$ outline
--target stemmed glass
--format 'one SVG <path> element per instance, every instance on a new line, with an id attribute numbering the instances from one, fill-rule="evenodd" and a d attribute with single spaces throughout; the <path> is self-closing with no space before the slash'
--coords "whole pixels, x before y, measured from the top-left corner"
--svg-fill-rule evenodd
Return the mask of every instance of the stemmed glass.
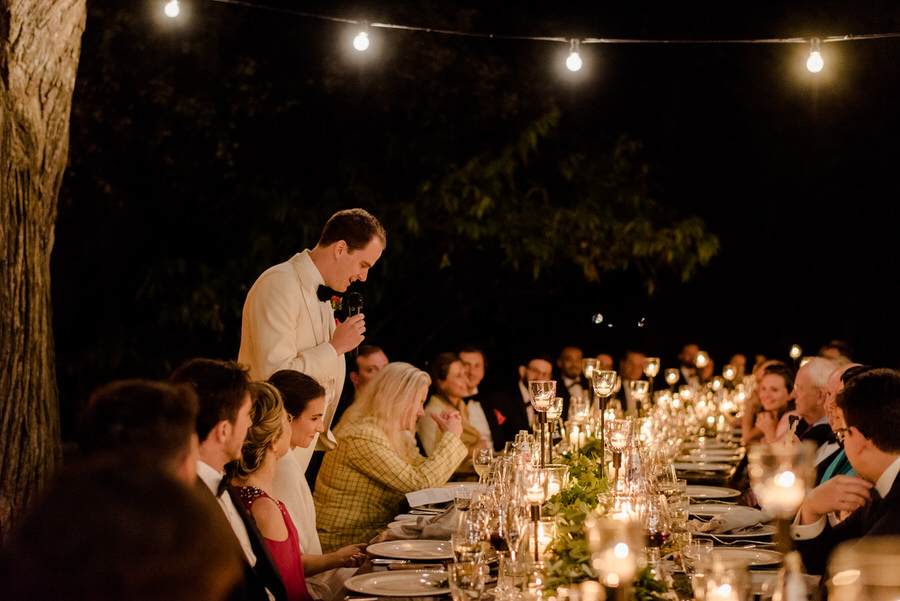
<path id="1" fill-rule="evenodd" d="M 563 401 L 562 397 L 556 396 L 547 411 L 547 418 L 550 422 L 552 426 L 550 430 L 551 442 L 551 446 L 553 445 L 553 441 L 557 439 L 557 431 L 563 430 L 560 425 L 562 415 Z"/>
<path id="2" fill-rule="evenodd" d="M 587 381 L 590 382 L 592 381 L 592 377 L 593 371 L 599 369 L 600 364 L 598 358 L 583 358 L 582 361 L 582 367 L 584 376 Z"/>
<path id="3" fill-rule="evenodd" d="M 479 483 L 483 483 L 485 480 L 485 475 L 491 467 L 493 460 L 493 453 L 490 447 L 476 449 L 473 454 L 473 465 L 475 470 L 479 477 Z"/>
<path id="4" fill-rule="evenodd" d="M 613 489 L 617 486 L 619 470 L 621 466 L 622 454 L 630 446 L 633 436 L 633 421 L 629 418 L 624 419 L 614 419 L 606 422 L 605 442 L 607 447 L 613 452 L 613 465 L 615 472 L 614 484 Z"/>
<path id="5" fill-rule="evenodd" d="M 648 357 L 644 359 L 643 372 L 649 379 L 649 397 L 652 402 L 654 389 L 654 379 L 658 374 L 660 370 L 660 357 Z"/>
<path id="6" fill-rule="evenodd" d="M 670 388 L 670 392 L 674 395 L 675 390 L 674 387 L 680 378 L 680 374 L 678 368 L 670 368 L 665 370 L 665 380 Z"/>
<path id="7" fill-rule="evenodd" d="M 547 413 L 556 395 L 556 380 L 532 380 L 529 385 L 533 409 L 538 415 L 540 427 L 540 461 L 539 463 L 542 468 L 546 466 L 546 446 L 545 433 L 547 422 Z"/>
<path id="8" fill-rule="evenodd" d="M 813 442 L 806 441 L 801 443 L 780 443 L 758 444 L 751 446 L 748 452 L 748 470 L 752 488 L 757 497 L 760 507 L 774 515 L 778 526 L 777 545 L 784 554 L 783 567 L 779 573 L 774 598 L 784 598 L 785 589 L 796 576 L 796 567 L 803 564 L 797 551 L 790 551 L 791 542 L 790 529 L 791 520 L 803 503 L 815 472 L 813 464 L 817 449 Z"/>
<path id="9" fill-rule="evenodd" d="M 594 393 L 597 394 L 601 420 L 600 428 L 601 436 L 601 449 L 605 449 L 605 417 L 606 407 L 609 397 L 613 394 L 617 380 L 617 375 L 615 371 L 609 370 L 594 370 L 592 377 L 592 386 Z M 605 468 L 604 461 L 600 461 L 600 477 L 603 477 Z"/>
<path id="10" fill-rule="evenodd" d="M 649 389 L 649 382 L 641 380 L 631 380 L 629 384 L 631 395 L 635 402 L 636 411 L 639 417 L 641 415 L 644 404 L 646 402 Z"/>

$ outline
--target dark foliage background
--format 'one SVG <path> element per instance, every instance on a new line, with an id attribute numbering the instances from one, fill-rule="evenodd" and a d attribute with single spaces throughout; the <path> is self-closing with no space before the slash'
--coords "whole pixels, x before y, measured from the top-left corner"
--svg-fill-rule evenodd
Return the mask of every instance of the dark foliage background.
<path id="1" fill-rule="evenodd" d="M 236 357 L 243 297 L 260 271 L 313 244 L 323 223 L 337 209 L 360 205 L 378 215 L 389 231 L 389 248 L 362 288 L 371 341 L 385 347 L 390 357 L 422 364 L 431 354 L 472 340 L 487 347 L 493 376 L 509 373 L 524 353 L 576 343 L 592 353 L 636 347 L 673 363 L 680 343 L 696 340 L 722 363 L 734 351 L 783 356 L 795 341 L 811 353 L 828 338 L 847 338 L 865 361 L 893 365 L 897 362 L 896 267 L 898 119 L 896 105 L 898 39 L 826 44 L 826 70 L 816 78 L 805 72 L 805 45 L 593 45 L 584 48 L 585 69 L 574 76 L 560 68 L 567 47 L 545 42 L 488 39 L 372 29 L 372 51 L 361 56 L 348 49 L 354 29 L 342 24 L 204 0 L 182 1 L 184 17 L 175 22 L 161 16 L 162 1 L 91 1 L 72 119 L 71 161 L 61 197 L 53 264 L 55 316 L 64 436 L 92 387 L 117 377 L 162 377 L 189 356 Z M 900 7 L 894 2 L 788 2 L 744 8 L 649 2 L 563 5 L 449 2 L 270 2 L 266 6 L 358 19 L 468 31 L 532 35 L 698 39 L 783 37 L 900 31 Z"/>

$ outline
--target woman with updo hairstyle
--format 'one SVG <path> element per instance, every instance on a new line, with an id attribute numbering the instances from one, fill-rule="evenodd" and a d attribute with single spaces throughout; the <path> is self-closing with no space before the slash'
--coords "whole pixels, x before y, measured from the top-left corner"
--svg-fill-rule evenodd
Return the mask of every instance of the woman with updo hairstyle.
<path id="1" fill-rule="evenodd" d="M 381 532 L 399 511 L 407 493 L 426 488 L 443 486 L 467 453 L 466 447 L 459 439 L 462 428 L 458 412 L 447 410 L 431 416 L 440 432 L 432 453 L 426 458 L 419 453 L 414 436 L 417 419 L 425 414 L 423 408 L 430 381 L 429 375 L 407 363 L 393 362 L 383 368 L 373 380 L 360 390 L 356 400 L 345 412 L 334 432 L 338 439 L 338 446 L 325 454 L 316 484 L 314 496 L 320 540 L 326 551 L 360 540 L 369 540 Z"/>
<path id="2" fill-rule="evenodd" d="M 238 492 L 245 508 L 255 521 L 280 572 L 287 594 L 288 601 L 313 601 L 307 589 L 296 528 L 284 505 L 274 495 L 274 477 L 277 460 L 288 452 L 289 444 L 289 420 L 284 410 L 280 395 L 274 387 L 264 382 L 253 382 L 249 388 L 253 402 L 251 413 L 252 424 L 243 443 L 241 458 L 229 466 L 233 482 L 239 487 Z"/>

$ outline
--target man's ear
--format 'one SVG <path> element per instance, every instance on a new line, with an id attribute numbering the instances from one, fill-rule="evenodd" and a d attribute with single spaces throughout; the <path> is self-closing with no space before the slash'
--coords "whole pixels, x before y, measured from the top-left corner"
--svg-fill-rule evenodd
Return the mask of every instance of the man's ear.
<path id="1" fill-rule="evenodd" d="M 358 387 L 359 383 L 359 374 L 356 372 L 352 371 L 348 373 L 349 377 L 349 378 L 354 386 L 354 387 Z"/>
<path id="2" fill-rule="evenodd" d="M 347 243 L 343 240 L 340 240 L 332 245 L 332 253 L 336 259 L 349 251 Z"/>
<path id="3" fill-rule="evenodd" d="M 520 380 L 525 378 L 526 367 L 524 365 L 520 365 L 518 369 L 518 372 L 520 376 Z"/>
<path id="4" fill-rule="evenodd" d="M 227 420 L 222 420 L 215 425 L 210 436 L 215 436 L 215 440 L 221 443 L 228 439 L 234 426 Z"/>

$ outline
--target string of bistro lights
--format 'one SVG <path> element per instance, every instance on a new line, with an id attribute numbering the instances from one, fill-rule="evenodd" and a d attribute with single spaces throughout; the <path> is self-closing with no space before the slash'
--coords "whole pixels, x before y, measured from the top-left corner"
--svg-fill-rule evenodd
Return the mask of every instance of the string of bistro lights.
<path id="1" fill-rule="evenodd" d="M 288 14 L 295 16 L 348 24 L 359 29 L 352 43 L 355 50 L 361 52 L 369 50 L 369 28 L 392 29 L 437 34 L 505 40 L 521 40 L 563 43 L 570 47 L 565 63 L 567 70 L 574 72 L 582 69 L 581 46 L 589 44 L 810 44 L 810 53 L 805 66 L 812 73 L 818 73 L 824 69 L 824 61 L 821 54 L 821 44 L 826 43 L 891 38 L 900 37 L 900 33 L 883 33 L 856 35 L 845 35 L 807 38 L 803 37 L 748 39 L 678 40 L 614 38 L 592 38 L 540 37 L 471 32 L 394 24 L 362 21 L 255 4 L 239 0 L 209 0 L 215 2 Z M 171 18 L 177 18 L 180 14 L 180 0 L 167 0 L 164 6 L 164 14 Z"/>

